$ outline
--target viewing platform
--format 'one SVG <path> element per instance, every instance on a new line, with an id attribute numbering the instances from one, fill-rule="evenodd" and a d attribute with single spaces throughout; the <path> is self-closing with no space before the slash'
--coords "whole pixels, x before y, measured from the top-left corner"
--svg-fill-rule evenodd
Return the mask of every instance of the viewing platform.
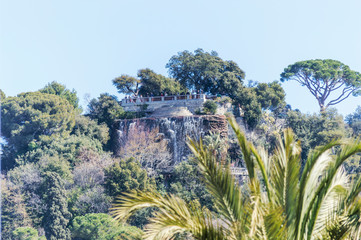
<path id="1" fill-rule="evenodd" d="M 205 101 L 209 99 L 210 99 L 214 100 L 217 96 L 213 95 L 199 94 L 191 94 L 187 95 L 177 95 L 163 96 L 143 97 L 127 97 L 122 100 L 122 106 L 131 106 L 135 104 L 142 104 L 146 103 L 149 104 L 153 103 L 158 104 L 159 102 L 170 101 L 181 101 L 196 100 L 200 100 Z"/>
<path id="2" fill-rule="evenodd" d="M 208 100 L 213 100 L 218 97 L 214 95 L 198 94 L 188 94 L 186 95 L 175 95 L 163 96 L 141 97 L 127 97 L 121 100 L 121 104 L 125 111 L 138 111 L 145 110 L 151 112 L 161 108 L 178 108 L 182 107 L 187 109 L 194 114 L 195 110 L 202 107 L 204 102 Z"/>

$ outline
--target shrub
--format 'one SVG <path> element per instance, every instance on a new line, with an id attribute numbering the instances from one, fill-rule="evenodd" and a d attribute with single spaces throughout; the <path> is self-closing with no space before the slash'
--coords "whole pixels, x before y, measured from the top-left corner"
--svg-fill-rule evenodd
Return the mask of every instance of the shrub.
<path id="1" fill-rule="evenodd" d="M 115 239 L 119 240 L 126 239 L 141 239 L 142 231 L 136 227 L 130 226 L 123 226 L 117 222 L 113 220 L 111 216 L 101 213 L 96 214 L 92 213 L 93 214 L 87 214 L 84 216 L 79 216 L 73 219 L 70 229 L 71 229 L 72 237 L 73 239 L 86 240 L 111 240 Z"/>
<path id="2" fill-rule="evenodd" d="M 215 114 L 217 109 L 217 105 L 214 101 L 210 100 L 207 100 L 203 105 L 203 111 L 207 114 Z"/>

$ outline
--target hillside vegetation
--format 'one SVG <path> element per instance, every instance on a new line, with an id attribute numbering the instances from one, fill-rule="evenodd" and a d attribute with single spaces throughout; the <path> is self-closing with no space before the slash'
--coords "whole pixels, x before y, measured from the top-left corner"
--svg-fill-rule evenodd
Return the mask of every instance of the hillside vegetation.
<path id="1" fill-rule="evenodd" d="M 361 133 L 361 106 L 344 118 L 332 106 L 352 95 L 357 96 L 360 90 L 361 75 L 336 60 L 310 60 L 289 65 L 281 75 L 281 81 L 295 80 L 306 86 L 320 107 L 320 113 L 305 114 L 287 104 L 285 100 L 286 93 L 278 81 L 266 83 L 246 82 L 246 74 L 235 62 L 221 59 L 216 52 L 209 53 L 197 48 L 194 52 L 184 51 L 172 56 L 166 66 L 170 76 L 163 76 L 147 68 L 139 70 L 136 77 L 123 74 L 110 80 L 121 94 L 148 96 L 166 94 L 185 94 L 198 91 L 224 97 L 205 103 L 198 114 L 215 114 L 219 104 L 230 102 L 233 110 L 228 115 L 235 133 L 225 139 L 215 132 L 201 139 L 187 140 L 193 153 L 166 172 L 162 170 L 171 160 L 167 139 L 162 138 L 157 129 L 135 128 L 127 144 L 117 155 L 113 154 L 117 128 L 115 120 L 145 117 L 143 112 L 136 113 L 124 111 L 117 97 L 106 93 L 90 101 L 85 110 L 81 108 L 76 92 L 57 82 L 52 82 L 35 92 L 20 93 L 16 96 L 8 96 L 0 89 L 2 150 L 1 155 L 2 178 L 1 191 L 2 212 L 1 239 L 15 239 L 81 240 L 96 239 L 171 239 L 295 239 L 359 239 L 360 221 L 360 143 L 357 139 Z M 247 182 L 241 186 L 230 173 L 228 166 L 245 167 L 248 173 Z M 345 95 L 326 101 L 327 97 L 340 85 L 345 87 Z M 245 134 L 237 127 L 234 118 L 243 126 Z M 119 196 L 122 200 L 114 205 Z"/>

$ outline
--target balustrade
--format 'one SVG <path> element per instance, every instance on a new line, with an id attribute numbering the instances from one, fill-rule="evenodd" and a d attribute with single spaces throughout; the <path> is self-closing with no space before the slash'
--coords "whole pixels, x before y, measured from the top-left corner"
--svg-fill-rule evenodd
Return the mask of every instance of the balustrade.
<path id="1" fill-rule="evenodd" d="M 217 97 L 212 95 L 198 94 L 189 94 L 187 95 L 179 95 L 165 96 L 145 97 L 133 97 L 125 98 L 122 100 L 122 104 L 140 104 L 145 103 L 160 102 L 165 101 L 192 100 L 200 99 L 204 100 L 209 99 L 214 99 Z"/>

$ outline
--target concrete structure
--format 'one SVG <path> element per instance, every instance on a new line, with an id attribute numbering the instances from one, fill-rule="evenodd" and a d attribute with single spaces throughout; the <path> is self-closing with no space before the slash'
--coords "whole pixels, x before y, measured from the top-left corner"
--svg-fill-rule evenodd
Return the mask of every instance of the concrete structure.
<path id="1" fill-rule="evenodd" d="M 125 111 L 132 111 L 136 112 L 142 110 L 148 112 L 159 112 L 159 117 L 167 113 L 173 112 L 172 116 L 176 116 L 178 111 L 182 116 L 189 115 L 185 112 L 189 111 L 189 113 L 194 114 L 197 108 L 201 108 L 204 102 L 209 99 L 214 99 L 217 97 L 203 94 L 191 94 L 189 95 L 180 95 L 166 96 L 144 97 L 129 97 L 122 100 L 121 104 Z"/>

